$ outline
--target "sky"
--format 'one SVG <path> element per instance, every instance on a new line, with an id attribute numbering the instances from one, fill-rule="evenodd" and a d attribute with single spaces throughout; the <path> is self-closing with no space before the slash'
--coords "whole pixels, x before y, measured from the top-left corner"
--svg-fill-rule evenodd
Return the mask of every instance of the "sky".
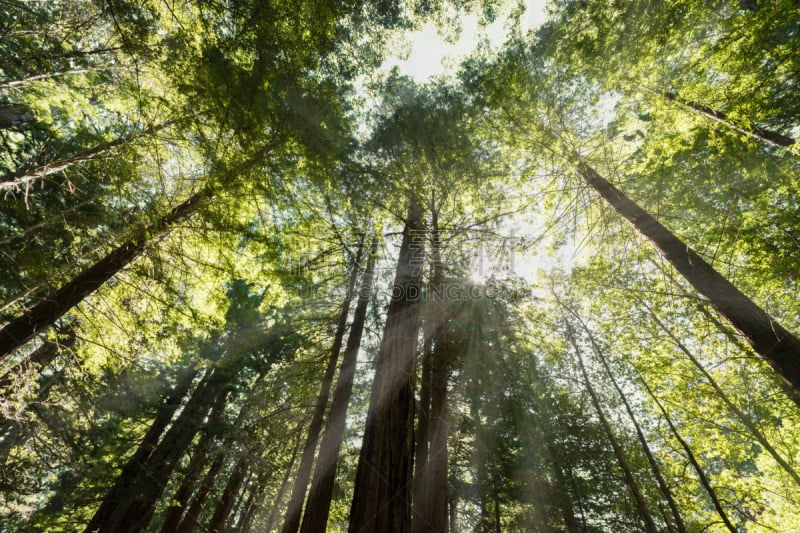
<path id="1" fill-rule="evenodd" d="M 403 73 L 421 83 L 438 74 L 442 74 L 455 69 L 459 61 L 474 51 L 482 39 L 487 39 L 493 48 L 498 48 L 503 44 L 508 30 L 506 17 L 502 16 L 486 28 L 479 28 L 477 16 L 469 15 L 462 20 L 463 27 L 459 40 L 453 44 L 445 42 L 437 32 L 433 23 L 426 23 L 421 30 L 405 35 L 411 47 L 411 52 L 407 59 L 396 57 L 389 57 L 382 66 L 382 70 L 389 70 L 395 66 Z M 522 30 L 526 32 L 539 26 L 545 19 L 545 0 L 524 0 L 526 10 Z"/>

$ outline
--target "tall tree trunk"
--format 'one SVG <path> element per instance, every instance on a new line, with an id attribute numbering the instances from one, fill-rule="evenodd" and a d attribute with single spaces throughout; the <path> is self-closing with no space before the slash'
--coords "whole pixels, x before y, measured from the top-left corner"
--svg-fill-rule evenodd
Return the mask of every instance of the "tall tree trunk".
<path id="1" fill-rule="evenodd" d="M 418 203 L 412 199 L 408 211 L 384 333 L 377 360 L 364 436 L 357 469 L 355 488 L 350 514 L 349 532 L 381 532 L 406 533 L 410 532 L 413 446 L 413 414 L 414 376 L 420 308 L 420 287 L 421 269 L 424 252 L 424 231 L 423 212 Z"/>
<path id="2" fill-rule="evenodd" d="M 216 480 L 224 465 L 225 457 L 224 453 L 218 453 L 215 459 L 210 466 L 188 509 L 179 525 L 174 531 L 174 533 L 191 533 L 198 525 L 198 520 Z"/>
<path id="3" fill-rule="evenodd" d="M 686 533 L 686 527 L 672 493 L 667 484 L 629 402 L 626 395 L 617 381 L 603 351 L 596 341 L 591 331 L 576 311 L 562 303 L 562 307 L 572 314 L 578 321 L 586 334 L 605 371 L 622 402 L 628 416 L 632 423 L 643 450 L 659 487 L 666 500 L 671 512 L 677 530 L 682 533 Z"/>
<path id="4" fill-rule="evenodd" d="M 198 371 L 193 369 L 187 369 L 179 378 L 177 384 L 165 399 L 152 423 L 137 449 L 122 469 L 114 486 L 110 489 L 95 516 L 97 518 L 101 511 L 110 512 L 113 506 L 124 500 L 128 482 L 142 475 L 149 474 L 145 469 L 151 456 L 158 445 L 159 440 L 172 419 L 173 415 L 190 388 Z M 198 392 L 205 389 L 202 381 L 191 398 L 194 399 Z M 87 526 L 87 531 L 94 531 L 103 523 L 97 522 L 95 529 Z"/>
<path id="5" fill-rule="evenodd" d="M 430 383 L 423 381 L 422 387 L 431 387 L 422 398 L 426 396 L 431 399 L 429 405 L 423 404 L 423 408 L 429 409 L 426 431 L 418 433 L 417 452 L 415 464 L 414 497 L 414 515 L 412 521 L 412 529 L 415 533 L 436 532 L 448 532 L 447 483 L 447 384 L 449 375 L 447 337 L 446 332 L 448 311 L 443 300 L 444 267 L 441 256 L 441 241 L 438 224 L 438 215 L 435 204 L 432 208 L 431 225 L 433 272 L 432 286 L 433 290 L 428 302 L 432 311 L 428 318 L 433 321 L 430 333 L 432 337 L 432 350 L 425 356 L 430 358 Z"/>
<path id="6" fill-rule="evenodd" d="M 196 482 L 208 455 L 210 445 L 217 434 L 210 429 L 218 423 L 224 411 L 227 400 L 227 395 L 220 395 L 212 410 L 206 425 L 206 429 L 199 441 L 192 455 L 179 487 L 172 499 L 174 503 L 166 511 L 161 533 L 172 533 L 177 529 L 190 498 L 195 490 Z"/>
<path id="7" fill-rule="evenodd" d="M 600 401 L 592 385 L 584 364 L 580 348 L 571 331 L 568 331 L 569 340 L 575 351 L 576 357 L 588 392 L 593 406 L 615 454 L 618 464 L 623 472 L 625 482 L 633 497 L 640 515 L 644 522 L 645 528 L 649 533 L 658 533 L 658 529 L 654 521 L 643 496 L 634 477 L 623 450 L 616 437 L 602 409 Z"/>
<path id="8" fill-rule="evenodd" d="M 60 288 L 44 296 L 41 301 L 25 313 L 6 324 L 0 331 L 0 362 L 4 361 L 16 350 L 38 333 L 51 326 L 67 312 L 124 268 L 143 251 L 149 242 L 160 237 L 167 231 L 190 216 L 201 203 L 212 196 L 211 188 L 205 188 L 193 195 L 147 228 L 140 237 L 133 238 L 125 242 L 96 263 L 79 274 Z"/>
<path id="9" fill-rule="evenodd" d="M 278 512 L 281 507 L 283 498 L 289 484 L 290 476 L 293 470 L 293 466 L 300 451 L 300 444 L 299 439 L 294 443 L 293 452 L 285 472 L 266 521 L 265 531 L 272 532 L 274 529 L 275 524 L 278 519 Z"/>
<path id="10" fill-rule="evenodd" d="M 353 386 L 358 352 L 360 348 L 372 288 L 377 249 L 379 241 L 376 235 L 372 243 L 366 269 L 363 275 L 354 314 L 332 400 L 330 411 L 321 443 L 319 455 L 311 485 L 301 528 L 301 533 L 325 533 L 335 481 L 336 468 L 346 426 L 346 414 Z"/>
<path id="11" fill-rule="evenodd" d="M 666 410 L 646 381 L 643 376 L 639 375 L 639 379 L 648 394 L 657 406 L 668 426 L 672 434 L 679 443 L 696 473 L 702 485 L 711 499 L 716 510 L 726 527 L 733 533 L 738 531 L 727 515 L 715 491 L 687 441 L 683 439 L 674 423 Z"/>
<path id="12" fill-rule="evenodd" d="M 267 473 L 261 472 L 251 484 L 247 498 L 243 504 L 239 518 L 233 530 L 235 533 L 246 533 L 258 507 L 258 501 L 262 498 L 264 490 L 266 486 L 268 477 Z"/>
<path id="13" fill-rule="evenodd" d="M 358 276 L 360 259 L 363 252 L 364 243 L 363 238 L 354 259 L 344 301 L 340 311 L 332 345 L 309 427 L 303 451 L 285 516 L 281 533 L 296 533 L 300 527 L 303 506 L 319 437 L 321 431 L 336 368 L 346 330 L 346 326 L 355 286 Z"/>
<path id="14" fill-rule="evenodd" d="M 706 118 L 723 125 L 728 128 L 752 138 L 756 139 L 776 147 L 793 151 L 797 148 L 795 139 L 771 130 L 759 127 L 755 123 L 748 121 L 745 125 L 740 125 L 729 119 L 726 113 L 698 103 L 687 100 L 671 92 L 653 91 L 664 99 L 681 105 Z"/>
<path id="15" fill-rule="evenodd" d="M 225 530 L 225 526 L 235 502 L 240 488 L 244 480 L 247 467 L 245 457 L 238 459 L 223 492 L 218 502 L 213 515 L 206 528 L 206 530 L 212 533 L 221 533 Z"/>
<path id="16" fill-rule="evenodd" d="M 739 421 L 746 427 L 756 440 L 790 476 L 796 484 L 800 487 L 800 476 L 791 465 L 772 445 L 753 420 L 733 402 L 703 365 L 685 345 L 674 334 L 645 302 L 640 299 L 639 301 L 648 312 L 653 320 L 669 337 L 672 341 L 687 357 L 706 379 L 722 402 L 731 410 Z"/>
<path id="17" fill-rule="evenodd" d="M 176 121 L 169 121 L 146 128 L 142 131 L 128 134 L 111 141 L 105 142 L 73 155 L 60 158 L 29 169 L 18 170 L 0 177 L 0 192 L 27 189 L 35 182 L 41 180 L 46 177 L 67 169 L 74 165 L 98 159 L 102 155 L 144 136 L 155 133 L 173 125 Z"/>
<path id="18" fill-rule="evenodd" d="M 655 219 L 585 163 L 578 160 L 576 167 L 578 174 L 625 219 L 641 234 L 651 241 L 656 248 L 689 283 L 714 306 L 765 360 L 775 369 L 789 388 L 793 400 L 800 405 L 800 341 L 720 274 L 694 251 Z"/>
<path id="19" fill-rule="evenodd" d="M 124 470 L 101 504 L 86 529 L 86 533 L 101 532 L 137 532 L 149 523 L 158 500 L 169 479 L 197 433 L 201 428 L 205 417 L 220 395 L 227 396 L 229 389 L 228 380 L 223 377 L 225 373 L 214 369 L 205 381 L 199 385 L 177 418 L 155 448 L 147 455 L 138 459 L 131 467 Z"/>

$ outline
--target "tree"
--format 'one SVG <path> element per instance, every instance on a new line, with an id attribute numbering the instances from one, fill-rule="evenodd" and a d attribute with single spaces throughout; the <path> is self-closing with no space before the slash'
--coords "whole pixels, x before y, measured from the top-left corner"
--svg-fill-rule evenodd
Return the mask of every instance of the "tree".
<path id="1" fill-rule="evenodd" d="M 365 430 L 360 454 L 349 524 L 349 531 L 409 531 L 411 526 L 410 488 L 412 477 L 413 430 L 413 387 L 419 313 L 421 263 L 424 251 L 422 236 L 424 229 L 423 212 L 416 199 L 410 198 L 389 309 L 380 349 L 375 362 L 376 366 Z"/>
<path id="2" fill-rule="evenodd" d="M 359 351 L 367 317 L 367 309 L 372 293 L 377 250 L 379 243 L 378 237 L 374 235 L 367 261 L 366 269 L 363 273 L 356 306 L 334 391 L 329 414 L 326 423 L 302 521 L 301 533 L 323 532 L 326 530 L 334 488 L 337 466 L 346 428 L 348 406 L 352 391 L 356 368 L 356 359 Z"/>

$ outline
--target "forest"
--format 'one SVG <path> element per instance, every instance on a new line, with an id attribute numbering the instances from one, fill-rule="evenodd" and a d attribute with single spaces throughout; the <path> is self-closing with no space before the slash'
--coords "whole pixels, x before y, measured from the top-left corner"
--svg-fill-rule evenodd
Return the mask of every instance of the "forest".
<path id="1" fill-rule="evenodd" d="M 800 527 L 800 4 L 797 0 L 548 0 L 543 24 L 526 25 L 530 0 L 298 1 L 294 0 L 0 0 L 0 531 L 5 532 L 497 532 L 798 532 Z M 445 42 L 457 42 L 467 17 L 506 28 L 502 44 L 483 42 L 448 69 L 422 83 L 385 63 L 408 48 L 409 34 L 433 26 Z"/>

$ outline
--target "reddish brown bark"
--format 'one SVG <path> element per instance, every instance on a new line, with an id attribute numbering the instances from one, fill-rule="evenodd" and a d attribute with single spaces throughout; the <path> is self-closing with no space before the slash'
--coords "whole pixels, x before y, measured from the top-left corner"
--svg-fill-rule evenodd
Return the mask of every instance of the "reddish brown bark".
<path id="1" fill-rule="evenodd" d="M 741 292 L 686 244 L 584 162 L 579 160 L 576 165 L 577 173 L 642 235 L 648 239 L 655 247 L 690 284 L 713 305 L 716 309 L 776 371 L 791 391 L 793 400 L 800 403 L 800 340 Z"/>
<path id="2" fill-rule="evenodd" d="M 368 305 L 371 295 L 378 241 L 376 236 L 373 242 L 365 273 L 363 275 L 357 303 L 334 392 L 329 416 L 320 446 L 320 451 L 310 489 L 301 529 L 301 533 L 322 533 L 326 531 L 335 481 L 336 468 L 346 426 L 346 414 L 352 390 L 356 367 L 356 359 L 360 346 L 366 320 Z"/>
<path id="3" fill-rule="evenodd" d="M 207 188 L 196 193 L 147 228 L 144 234 L 151 237 L 134 238 L 125 242 L 96 263 L 79 274 L 69 282 L 44 297 L 28 311 L 10 322 L 0 330 L 0 363 L 8 358 L 12 353 L 31 339 L 34 335 L 51 326 L 67 312 L 96 290 L 143 252 L 148 243 L 190 216 L 202 202 L 211 197 L 211 190 Z"/>
<path id="4" fill-rule="evenodd" d="M 681 98 L 677 94 L 669 92 L 656 92 L 661 96 L 667 100 L 680 104 L 688 108 L 706 118 L 721 124 L 737 132 L 777 147 L 791 150 L 796 147 L 796 140 L 780 133 L 757 126 L 755 123 L 749 122 L 744 125 L 740 125 L 729 119 L 726 113 L 719 111 L 707 106 Z"/>
<path id="5" fill-rule="evenodd" d="M 358 263 L 363 252 L 363 240 L 362 240 L 349 277 L 345 298 L 338 317 L 336 330 L 314 409 L 303 451 L 290 498 L 281 533 L 296 533 L 299 529 L 302 516 L 302 509 L 312 469 L 316 449 L 323 423 L 325 411 L 327 407 L 331 388 L 345 333 L 348 316 L 358 275 Z"/>
<path id="6" fill-rule="evenodd" d="M 412 199 L 406 221 L 385 329 L 376 363 L 376 369 L 356 476 L 355 490 L 350 513 L 349 532 L 409 533 L 410 529 L 411 507 L 411 482 L 413 451 L 413 404 L 415 363 L 420 309 L 420 283 L 424 225 L 421 207 Z"/>

